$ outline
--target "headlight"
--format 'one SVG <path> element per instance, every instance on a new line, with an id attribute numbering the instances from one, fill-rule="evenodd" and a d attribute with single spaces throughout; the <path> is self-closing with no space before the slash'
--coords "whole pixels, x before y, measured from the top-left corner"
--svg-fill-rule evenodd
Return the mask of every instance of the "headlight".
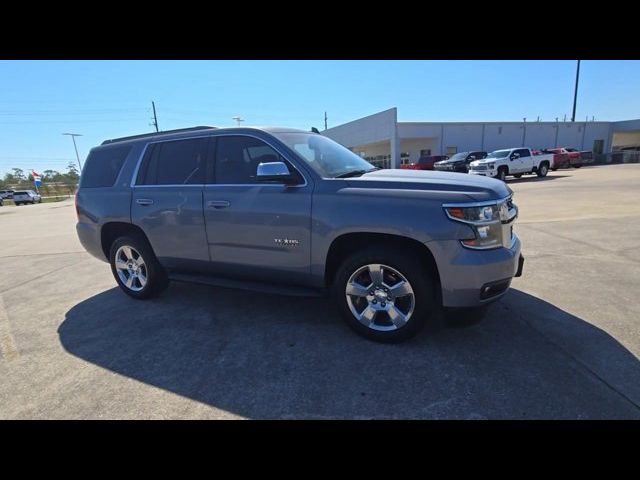
<path id="1" fill-rule="evenodd" d="M 494 169 L 495 165 L 495 162 L 491 162 L 493 163 L 488 163 L 487 166 L 489 169 Z"/>
<path id="2" fill-rule="evenodd" d="M 452 220 L 467 224 L 471 229 L 473 233 L 473 238 L 459 239 L 464 246 L 475 249 L 489 249 L 496 248 L 506 245 L 503 237 L 505 233 L 502 222 L 509 223 L 514 219 L 517 214 L 517 208 L 513 205 L 511 210 L 507 209 L 506 218 L 501 218 L 501 208 L 504 208 L 506 202 L 497 202 L 494 204 L 476 206 L 448 205 L 444 205 L 443 207 L 448 217 Z"/>

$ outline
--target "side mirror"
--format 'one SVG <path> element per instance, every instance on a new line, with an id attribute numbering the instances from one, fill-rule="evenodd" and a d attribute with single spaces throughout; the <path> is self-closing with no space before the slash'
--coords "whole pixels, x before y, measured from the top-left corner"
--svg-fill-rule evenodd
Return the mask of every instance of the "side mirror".
<path id="1" fill-rule="evenodd" d="M 297 176 L 291 174 L 287 166 L 284 162 L 270 162 L 266 163 L 260 163 L 257 168 L 257 174 L 256 179 L 260 182 L 277 182 L 287 184 L 295 184 L 299 183 Z"/>

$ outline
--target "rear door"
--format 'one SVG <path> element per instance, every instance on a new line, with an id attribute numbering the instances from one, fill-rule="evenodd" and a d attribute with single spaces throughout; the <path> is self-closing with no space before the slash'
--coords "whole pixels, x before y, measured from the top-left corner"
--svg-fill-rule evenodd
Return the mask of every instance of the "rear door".
<path id="1" fill-rule="evenodd" d="M 521 163 L 522 172 L 531 172 L 533 168 L 534 163 L 534 159 L 531 152 L 528 148 L 524 148 L 519 150 Z"/>
<path id="2" fill-rule="evenodd" d="M 307 283 L 310 279 L 311 215 L 311 200 L 313 185 L 308 178 L 302 184 L 293 186 L 276 183 L 258 183 L 256 177 L 257 165 L 261 163 L 285 161 L 290 170 L 294 169 L 293 163 L 265 139 L 247 135 L 215 135 L 215 160 L 214 169 L 209 176 L 210 180 L 204 190 L 205 215 L 208 244 L 213 271 L 231 277 L 265 280 L 281 283 Z"/>
<path id="3" fill-rule="evenodd" d="M 178 268 L 208 264 L 209 258 L 203 213 L 203 191 L 208 150 L 209 136 L 151 143 L 147 147 L 138 171 L 133 189 L 131 212 L 132 222 L 141 227 L 149 239 L 155 253 L 163 264 L 171 268 Z"/>

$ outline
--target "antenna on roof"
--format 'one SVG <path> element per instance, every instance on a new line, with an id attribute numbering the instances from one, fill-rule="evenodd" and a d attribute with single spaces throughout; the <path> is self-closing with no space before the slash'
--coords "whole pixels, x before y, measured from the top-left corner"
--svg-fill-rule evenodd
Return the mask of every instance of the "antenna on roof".
<path id="1" fill-rule="evenodd" d="M 318 129 L 316 127 L 312 127 L 311 130 L 311 132 L 319 134 L 320 133 Z"/>

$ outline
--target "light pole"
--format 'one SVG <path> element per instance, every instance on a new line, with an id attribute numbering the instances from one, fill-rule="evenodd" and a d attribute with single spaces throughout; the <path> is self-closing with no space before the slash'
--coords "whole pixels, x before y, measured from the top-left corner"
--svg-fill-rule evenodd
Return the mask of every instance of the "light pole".
<path id="1" fill-rule="evenodd" d="M 580 68 L 580 60 L 578 60 L 577 63 L 576 75 L 575 84 L 574 95 L 573 108 L 571 121 L 575 123 L 575 118 L 577 102 L 578 87 Z"/>
<path id="2" fill-rule="evenodd" d="M 80 173 L 82 170 L 82 168 L 75 139 L 76 136 L 82 136 L 82 134 L 68 133 L 63 133 L 63 135 L 70 136 L 72 137 L 73 142 L 76 155 L 78 164 L 80 169 Z"/>

